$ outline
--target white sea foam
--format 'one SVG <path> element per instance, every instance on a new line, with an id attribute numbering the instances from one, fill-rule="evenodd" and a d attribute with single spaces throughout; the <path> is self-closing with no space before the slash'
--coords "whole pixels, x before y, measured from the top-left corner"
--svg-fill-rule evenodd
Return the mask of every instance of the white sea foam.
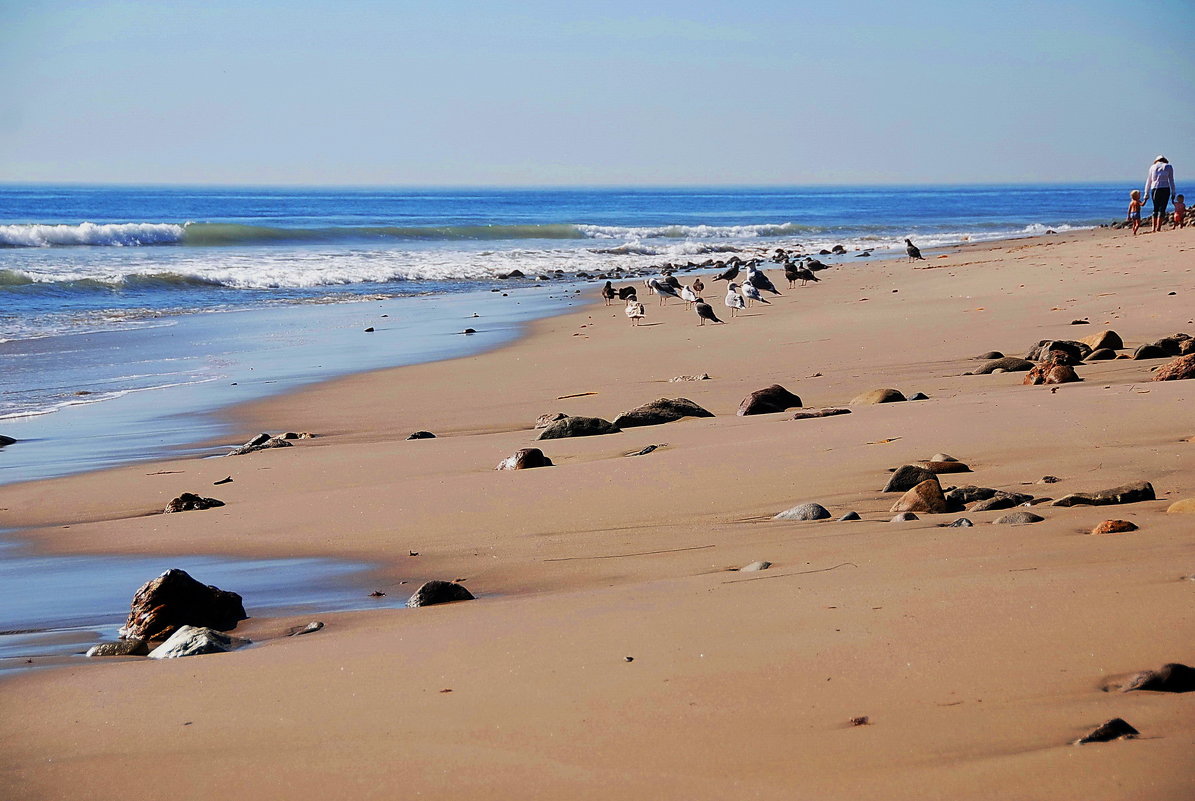
<path id="1" fill-rule="evenodd" d="M 157 223 L 134 223 L 100 224 L 85 222 L 77 225 L 16 224 L 0 225 L 0 246 L 21 247 L 84 246 L 132 246 L 177 243 L 183 239 L 184 225 Z"/>

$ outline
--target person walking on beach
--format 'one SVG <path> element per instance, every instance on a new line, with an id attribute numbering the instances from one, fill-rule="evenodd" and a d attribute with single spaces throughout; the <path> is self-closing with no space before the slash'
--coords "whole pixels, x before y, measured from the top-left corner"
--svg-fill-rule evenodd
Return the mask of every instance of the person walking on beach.
<path id="1" fill-rule="evenodd" d="M 1137 235 L 1141 220 L 1141 211 L 1143 204 L 1140 198 L 1140 192 L 1137 190 L 1132 190 L 1130 194 L 1130 203 L 1128 207 L 1128 212 L 1127 221 L 1132 224 L 1133 236 Z"/>
<path id="2" fill-rule="evenodd" d="M 1174 228 L 1186 227 L 1186 213 L 1185 199 L 1183 194 L 1177 194 L 1174 201 L 1173 224 Z"/>
<path id="3" fill-rule="evenodd" d="M 1173 168 L 1164 156 L 1159 155 L 1151 166 L 1149 170 L 1143 194 L 1152 200 L 1152 232 L 1159 232 L 1166 215 L 1166 209 L 1170 199 L 1175 192 L 1175 187 L 1173 175 Z"/>

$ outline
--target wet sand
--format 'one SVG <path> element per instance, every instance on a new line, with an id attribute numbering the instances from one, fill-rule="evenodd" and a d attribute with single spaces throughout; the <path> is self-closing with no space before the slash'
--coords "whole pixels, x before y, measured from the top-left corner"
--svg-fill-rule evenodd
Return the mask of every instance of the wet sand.
<path id="1" fill-rule="evenodd" d="M 1192 517 L 1164 512 L 1173 500 L 1195 496 L 1195 381 L 1148 382 L 1160 360 L 1092 362 L 1076 368 L 1083 382 L 1053 387 L 1021 386 L 1023 373 L 967 376 L 985 350 L 1020 356 L 1041 339 L 1072 339 L 1113 328 L 1130 348 L 1182 330 L 1195 335 L 1195 231 L 1146 236 L 1101 230 L 971 247 L 911 265 L 903 260 L 832 267 L 814 286 L 787 290 L 779 270 L 769 271 L 785 295 L 722 326 L 697 327 L 694 313 L 644 297 L 648 325 L 632 329 L 620 308 L 599 305 L 536 323 L 525 339 L 480 356 L 351 376 L 235 409 L 241 431 L 314 431 L 318 438 L 239 458 L 162 462 L 4 488 L 0 526 L 23 526 L 49 552 L 337 556 L 382 564 L 378 590 L 401 595 L 427 578 L 461 579 L 479 600 L 440 607 L 326 615 L 322 632 L 230 653 L 166 663 L 124 659 L 27 673 L 0 682 L 0 787 L 20 798 L 122 798 L 134 783 L 165 797 L 206 798 L 218 786 L 234 797 L 305 799 L 411 797 L 449 791 L 484 799 L 621 797 L 1181 799 L 1195 792 L 1193 696 L 1100 691 L 1108 676 L 1194 660 Z M 1033 507 L 1046 520 L 1022 527 L 990 524 L 1007 510 L 934 516 L 893 524 L 887 469 L 939 452 L 959 457 L 974 471 L 941 479 L 1053 498 L 1148 479 L 1159 500 L 1112 507 Z M 660 397 L 688 397 L 717 415 L 596 437 L 535 442 L 534 418 L 552 412 L 607 417 Z M 843 406 L 859 392 L 886 386 L 929 400 L 852 408 L 852 415 L 793 421 L 790 413 L 737 418 L 734 411 L 747 393 L 776 382 L 801 396 L 805 407 Z M 1073 747 L 1070 742 L 1113 716 L 1141 730 L 1137 740 Z M 148 514 L 184 490 L 222 498 L 225 508 L 167 516 Z M 775 513 L 810 500 L 863 521 L 774 522 Z M 496 473 L 496 462 L 527 446 L 541 446 L 556 467 Z M 246 620 L 237 633 L 265 639 L 307 619 Z M 1140 530 L 1110 537 L 1086 533 L 1109 517 L 1134 521 Z M 705 277 L 706 296 L 723 320 L 722 286 Z M 759 558 L 775 563 L 763 573 L 731 571 Z M 669 377 L 703 372 L 712 380 L 669 384 Z M 434 440 L 405 441 L 416 429 L 436 432 Z M 974 528 L 938 527 L 965 514 Z M 646 456 L 625 457 L 649 444 L 664 445 Z"/>

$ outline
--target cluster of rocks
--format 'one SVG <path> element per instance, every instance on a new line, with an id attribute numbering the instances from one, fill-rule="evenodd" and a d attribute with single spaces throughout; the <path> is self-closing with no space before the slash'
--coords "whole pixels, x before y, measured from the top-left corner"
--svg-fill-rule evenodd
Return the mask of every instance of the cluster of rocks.
<path id="1" fill-rule="evenodd" d="M 1177 333 L 1137 347 L 1131 354 L 1117 352 L 1126 350 L 1123 340 L 1115 331 L 1106 330 L 1078 340 L 1041 340 L 1029 350 L 1024 358 L 1006 356 L 998 351 L 987 352 L 975 358 L 986 363 L 963 375 L 975 375 L 1010 372 L 1030 372 L 1024 384 L 1047 384 L 1066 383 L 1080 380 L 1072 368 L 1080 363 L 1116 359 L 1142 360 L 1178 357 L 1175 361 L 1161 368 L 1153 380 L 1171 380 L 1195 377 L 1195 357 L 1195 343 L 1195 339 L 1184 333 Z"/>
<path id="2" fill-rule="evenodd" d="M 314 438 L 313 434 L 307 432 L 297 433 L 292 431 L 277 435 L 272 435 L 265 433 L 260 433 L 252 438 L 242 445 L 229 452 L 227 456 L 237 456 L 267 449 L 292 446 L 291 440 Z"/>

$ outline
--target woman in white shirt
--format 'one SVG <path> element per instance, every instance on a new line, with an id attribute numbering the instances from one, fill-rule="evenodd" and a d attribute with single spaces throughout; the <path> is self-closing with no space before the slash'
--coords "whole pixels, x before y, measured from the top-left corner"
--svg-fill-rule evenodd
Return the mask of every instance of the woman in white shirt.
<path id="1" fill-rule="evenodd" d="M 1152 232 L 1160 232 L 1167 206 L 1171 197 L 1176 193 L 1173 175 L 1173 168 L 1164 156 L 1159 155 L 1149 169 L 1144 194 L 1152 200 Z"/>

